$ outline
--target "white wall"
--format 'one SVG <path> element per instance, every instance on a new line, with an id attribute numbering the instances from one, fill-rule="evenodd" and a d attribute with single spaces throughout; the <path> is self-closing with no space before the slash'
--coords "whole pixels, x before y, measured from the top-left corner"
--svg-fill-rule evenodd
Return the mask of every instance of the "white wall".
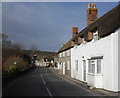
<path id="1" fill-rule="evenodd" d="M 119 28 L 118 35 L 118 66 L 119 64 L 118 68 L 119 72 L 118 70 L 118 88 L 120 92 L 120 50 L 119 52 L 120 48 L 120 30 Z"/>
<path id="2" fill-rule="evenodd" d="M 117 57 L 118 51 L 118 43 L 117 45 L 118 41 L 118 31 L 114 33 L 113 33 L 110 35 L 95 42 L 92 41 L 87 43 L 88 44 L 82 45 L 77 46 L 77 48 L 73 47 L 71 50 L 71 66 L 72 68 L 71 73 L 71 77 L 73 78 L 77 77 L 74 75 L 77 73 L 77 76 L 78 79 L 83 81 L 83 77 L 82 79 L 83 74 L 82 65 L 82 61 L 83 59 L 86 60 L 90 57 L 95 56 L 103 56 L 103 79 L 102 77 L 103 81 L 103 88 L 109 90 L 116 91 L 118 90 L 117 86 L 118 88 L 118 65 L 117 60 L 118 62 L 118 55 Z M 74 70 L 74 64 L 75 60 L 78 60 L 79 67 L 78 69 L 78 73 L 76 72 Z M 91 80 L 87 79 L 87 83 L 88 82 Z M 82 58 L 83 57 L 85 58 Z"/>
<path id="3" fill-rule="evenodd" d="M 112 38 L 110 39 L 112 39 L 111 44 L 112 44 L 111 48 L 112 58 L 111 56 L 113 67 L 113 76 L 112 74 L 113 80 L 113 89 L 114 91 L 118 91 L 118 31 L 120 31 L 120 29 L 118 30 L 116 30 L 116 32 L 112 34 Z"/>

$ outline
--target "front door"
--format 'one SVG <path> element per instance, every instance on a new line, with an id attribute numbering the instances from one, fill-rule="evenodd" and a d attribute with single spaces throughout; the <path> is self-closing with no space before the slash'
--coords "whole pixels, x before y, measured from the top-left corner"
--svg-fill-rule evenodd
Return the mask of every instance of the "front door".
<path id="1" fill-rule="evenodd" d="M 63 62 L 63 74 L 65 74 L 65 62 Z"/>
<path id="2" fill-rule="evenodd" d="M 83 60 L 83 81 L 86 81 L 86 62 L 87 61 Z"/>

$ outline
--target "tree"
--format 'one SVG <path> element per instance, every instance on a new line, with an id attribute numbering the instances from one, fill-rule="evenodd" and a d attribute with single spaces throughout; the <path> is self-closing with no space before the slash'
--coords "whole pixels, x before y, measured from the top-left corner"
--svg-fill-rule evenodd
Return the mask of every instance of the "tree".
<path id="1" fill-rule="evenodd" d="M 34 51 L 36 51 L 38 49 L 35 43 L 34 42 L 31 46 L 31 50 Z"/>
<path id="2" fill-rule="evenodd" d="M 8 36 L 4 34 L 2 34 L 2 48 L 4 49 L 13 47 L 12 46 L 12 43 L 9 39 L 8 41 Z"/>
<path id="3" fill-rule="evenodd" d="M 2 42 L 2 47 L 3 45 L 2 50 L 2 67 L 4 70 L 4 71 L 8 69 L 9 71 L 9 67 L 11 69 L 16 69 L 14 66 L 16 66 L 16 65 L 12 65 L 15 63 L 13 62 L 17 62 L 17 67 L 18 68 L 21 70 L 22 70 L 21 67 L 24 69 L 24 68 L 29 67 L 29 65 L 31 62 L 31 58 L 30 54 L 23 50 L 26 48 L 21 44 L 19 43 L 13 43 L 9 40 L 7 35 L 3 34 L 2 35 L 2 39 L 3 37 Z"/>
<path id="4" fill-rule="evenodd" d="M 32 55 L 36 54 L 37 49 L 38 49 L 35 43 L 33 43 L 30 48 L 31 52 L 31 56 Z"/>

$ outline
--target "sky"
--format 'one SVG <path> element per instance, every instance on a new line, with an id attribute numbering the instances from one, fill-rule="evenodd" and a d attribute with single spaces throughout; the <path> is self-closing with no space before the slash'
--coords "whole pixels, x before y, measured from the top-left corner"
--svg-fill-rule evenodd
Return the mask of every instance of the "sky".
<path id="1" fill-rule="evenodd" d="M 68 41 L 72 36 L 72 27 L 78 27 L 80 31 L 86 27 L 87 26 L 86 22 L 86 18 L 87 2 L 3 2 L 2 5 L 2 33 L 5 33 L 9 38 L 12 42 L 19 43 L 25 46 L 26 49 L 30 49 L 33 44 L 37 47 L 38 50 L 45 51 L 53 51 L 57 52 L 62 46 L 63 43 Z M 94 2 L 97 4 L 98 12 L 98 17 L 102 16 L 103 15 L 107 12 L 109 11 L 116 6 L 117 6 L 117 2 Z"/>

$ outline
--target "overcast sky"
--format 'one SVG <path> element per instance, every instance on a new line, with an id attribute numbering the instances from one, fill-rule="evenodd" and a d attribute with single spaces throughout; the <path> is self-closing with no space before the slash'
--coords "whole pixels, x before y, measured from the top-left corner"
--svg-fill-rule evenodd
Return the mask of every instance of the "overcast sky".
<path id="1" fill-rule="evenodd" d="M 80 3 L 74 2 L 76 3 L 68 2 L 59 2 L 61 3 L 55 2 L 57 3 L 52 2 L 46 3 L 48 2 L 40 2 L 36 3 L 32 2 L 22 2 L 16 3 L 10 2 L 12 3 L 3 2 L 2 5 L 2 32 L 6 34 L 12 42 L 20 43 L 24 45 L 27 48 L 25 49 L 30 49 L 31 45 L 34 44 L 35 44 L 38 49 L 42 51 L 55 51 L 57 52 L 64 42 L 67 42 L 72 36 L 72 27 L 76 26 L 77 27 L 79 28 L 79 31 L 86 27 L 86 16 L 87 2 L 78 2 Z M 114 2 L 108 3 L 98 3 L 97 1 L 98 14 L 99 18 L 101 16 L 113 8 L 118 4 Z"/>

